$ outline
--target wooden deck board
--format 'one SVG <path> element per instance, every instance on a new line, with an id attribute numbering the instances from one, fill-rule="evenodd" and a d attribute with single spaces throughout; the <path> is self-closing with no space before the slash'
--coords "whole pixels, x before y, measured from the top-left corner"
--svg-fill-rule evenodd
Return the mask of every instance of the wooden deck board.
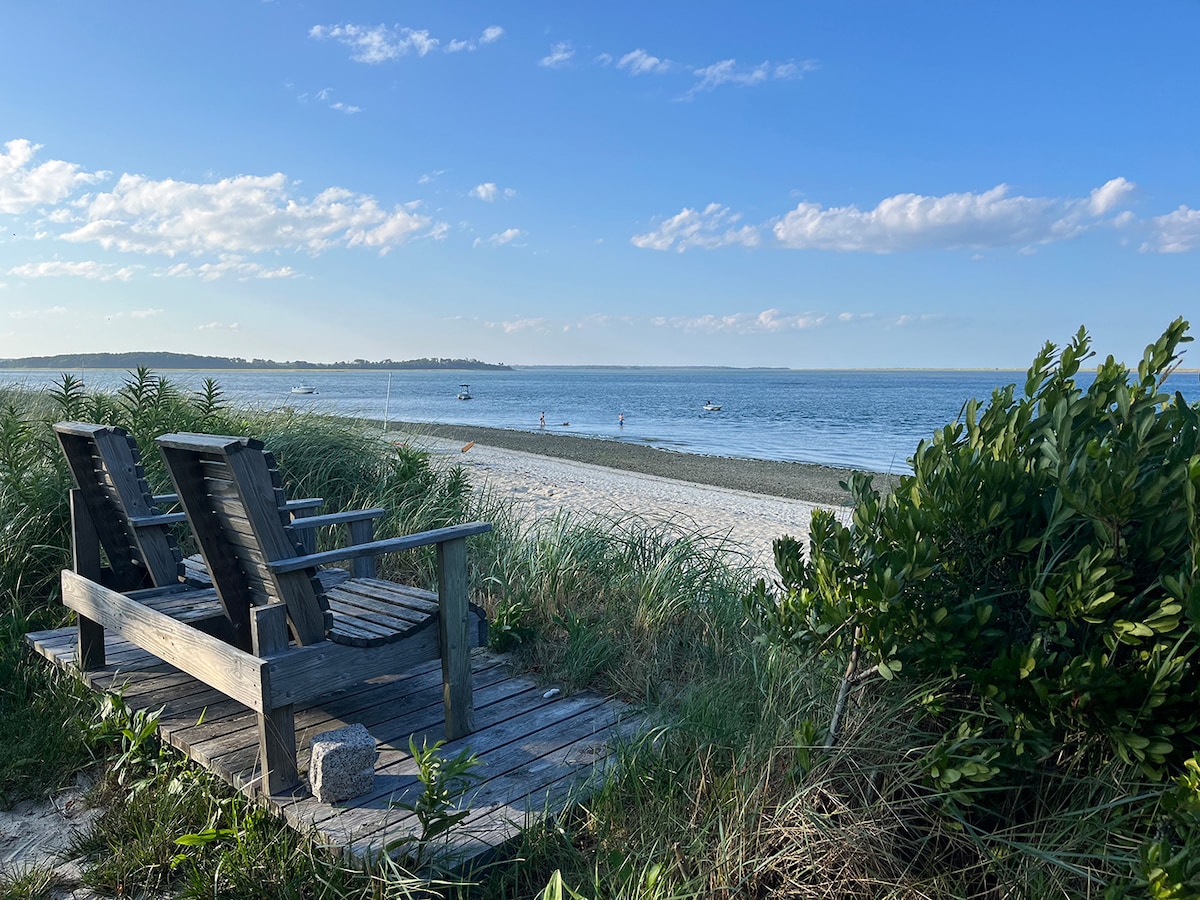
<path id="1" fill-rule="evenodd" d="M 332 805 L 317 802 L 304 785 L 287 795 L 260 795 L 256 720 L 254 712 L 123 640 L 106 634 L 106 668 L 81 675 L 96 690 L 120 690 L 127 704 L 136 709 L 163 709 L 159 723 L 160 737 L 237 788 L 265 803 L 295 828 L 364 859 L 397 850 L 421 832 L 415 816 L 398 804 L 415 802 L 422 790 L 408 746 L 410 736 L 418 746 L 441 739 L 445 731 L 440 662 L 436 660 L 402 673 L 379 677 L 338 691 L 296 709 L 299 771 L 306 774 L 313 735 L 353 723 L 363 723 L 380 744 L 373 790 L 364 796 Z M 487 857 L 531 823 L 556 816 L 595 789 L 613 760 L 612 741 L 630 735 L 639 722 L 624 705 L 589 693 L 546 696 L 547 688 L 527 676 L 513 676 L 502 659 L 477 649 L 471 658 L 477 729 L 467 737 L 447 743 L 440 752 L 446 757 L 468 748 L 483 761 L 476 771 L 480 778 L 464 796 L 460 807 L 472 810 L 464 821 L 427 851 L 443 865 L 461 868 Z M 27 634 L 27 642 L 49 661 L 75 672 L 76 633 L 73 628 Z"/>

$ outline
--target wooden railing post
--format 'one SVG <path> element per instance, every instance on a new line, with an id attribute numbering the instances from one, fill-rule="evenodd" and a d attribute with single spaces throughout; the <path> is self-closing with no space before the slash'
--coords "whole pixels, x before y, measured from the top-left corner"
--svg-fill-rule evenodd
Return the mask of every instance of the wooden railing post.
<path id="1" fill-rule="evenodd" d="M 93 521 L 83 500 L 82 492 L 78 489 L 71 489 L 69 493 L 73 571 L 97 583 L 101 582 L 101 566 L 99 537 Z M 78 663 L 82 671 L 98 670 L 106 665 L 104 629 L 99 623 L 77 614 L 78 634 Z"/>
<path id="2" fill-rule="evenodd" d="M 469 640 L 469 615 L 466 542 L 465 537 L 437 543 L 437 562 L 439 605 L 439 642 L 441 659 L 447 740 L 453 740 L 471 733 L 475 728 L 471 675 L 471 648 Z"/>
<path id="3" fill-rule="evenodd" d="M 271 702 L 270 674 L 264 674 L 264 712 L 258 713 L 259 745 L 263 791 L 269 795 L 279 794 L 295 786 L 299 781 L 296 754 L 294 707 L 290 705 L 275 707 Z M 280 602 L 251 608 L 251 636 L 254 655 L 261 659 L 281 652 L 288 647 L 288 630 L 285 606 Z"/>
<path id="4" fill-rule="evenodd" d="M 359 521 L 353 521 L 348 524 L 349 534 L 349 541 L 351 545 L 364 544 L 374 540 L 374 521 L 370 519 Z M 376 561 L 376 556 L 366 556 L 351 560 L 351 569 L 353 577 L 360 578 L 375 578 L 377 574 Z"/>

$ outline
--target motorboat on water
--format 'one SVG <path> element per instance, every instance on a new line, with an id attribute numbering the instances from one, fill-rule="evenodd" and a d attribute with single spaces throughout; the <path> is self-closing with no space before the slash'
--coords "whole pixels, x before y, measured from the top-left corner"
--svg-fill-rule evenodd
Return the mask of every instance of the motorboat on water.
<path id="1" fill-rule="evenodd" d="M 468 400 L 472 399 L 469 389 L 469 384 L 461 384 L 459 393 L 457 395 L 457 400 Z"/>
<path id="2" fill-rule="evenodd" d="M 708 411 L 720 411 L 723 407 L 719 404 L 713 404 L 711 400 L 707 400 L 703 406 L 703 410 Z"/>
<path id="3" fill-rule="evenodd" d="M 313 386 L 302 384 L 294 385 L 290 390 L 290 394 L 316 394 L 318 393 L 317 389 Z"/>

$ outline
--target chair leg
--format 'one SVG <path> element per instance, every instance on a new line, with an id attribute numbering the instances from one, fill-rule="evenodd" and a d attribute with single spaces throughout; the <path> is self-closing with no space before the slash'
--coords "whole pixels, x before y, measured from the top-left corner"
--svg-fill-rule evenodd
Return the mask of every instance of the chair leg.
<path id="1" fill-rule="evenodd" d="M 82 492 L 73 488 L 69 493 L 69 502 L 71 523 L 72 565 L 76 573 L 96 582 L 101 582 L 101 567 L 99 538 L 93 521 L 83 501 Z M 78 663 L 82 671 L 91 671 L 103 668 L 106 664 L 104 630 L 103 625 L 79 615 L 78 620 Z"/>
<path id="2" fill-rule="evenodd" d="M 296 786 L 299 782 L 296 754 L 294 711 L 293 705 L 273 707 L 269 695 L 263 698 L 266 711 L 258 714 L 259 749 L 262 771 L 262 790 L 269 795 L 279 794 Z M 251 634 L 254 654 L 260 659 L 286 650 L 288 643 L 286 609 L 283 604 L 272 604 L 267 606 L 255 607 L 251 609 Z"/>
<path id="3" fill-rule="evenodd" d="M 470 733 L 475 729 L 471 674 L 471 647 L 469 639 L 469 616 L 466 541 L 460 538 L 437 544 L 437 558 L 439 601 L 439 642 L 443 679 L 443 687 L 447 740 L 454 740 Z"/>

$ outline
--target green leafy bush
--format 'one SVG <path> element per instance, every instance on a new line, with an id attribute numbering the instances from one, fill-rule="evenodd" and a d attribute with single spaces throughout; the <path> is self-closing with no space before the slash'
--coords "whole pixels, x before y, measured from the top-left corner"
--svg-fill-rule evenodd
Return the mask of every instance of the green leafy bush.
<path id="1" fill-rule="evenodd" d="M 814 513 L 807 560 L 795 539 L 775 542 L 780 592 L 759 583 L 747 604 L 771 640 L 845 653 L 855 646 L 883 677 L 910 679 L 931 685 L 924 712 L 941 738 L 924 762 L 933 785 L 969 801 L 976 785 L 1011 783 L 1030 770 L 1116 755 L 1154 779 L 1175 771 L 1200 747 L 1200 581 L 1197 576 L 1200 414 L 1181 397 L 1161 390 L 1188 336 L 1180 318 L 1146 352 L 1135 373 L 1108 356 L 1086 387 L 1076 379 L 1082 363 L 1093 355 L 1084 329 L 1061 351 L 1048 342 L 1029 370 L 1021 397 L 1013 385 L 997 390 L 986 405 L 968 401 L 959 419 L 917 446 L 912 471 L 887 498 L 873 489 L 869 477 L 855 476 L 847 485 L 855 502 L 851 523 L 845 525 L 827 510 Z"/>

